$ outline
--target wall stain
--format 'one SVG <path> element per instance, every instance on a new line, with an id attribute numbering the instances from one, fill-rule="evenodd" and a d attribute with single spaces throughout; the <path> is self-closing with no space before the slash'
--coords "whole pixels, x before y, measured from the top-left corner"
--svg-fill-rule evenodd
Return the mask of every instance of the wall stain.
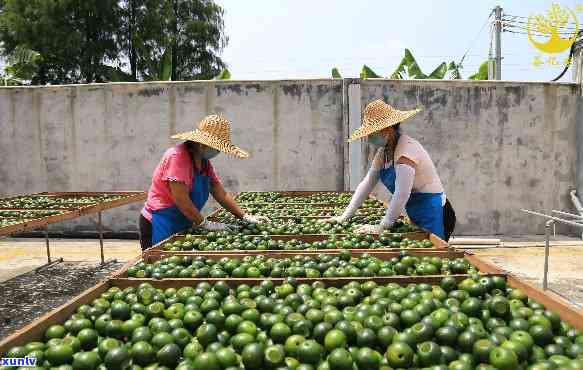
<path id="1" fill-rule="evenodd" d="M 510 187 L 512 184 L 512 178 L 511 176 L 507 176 L 504 182 L 506 186 Z"/>
<path id="2" fill-rule="evenodd" d="M 280 189 L 279 176 L 280 167 L 279 162 L 279 89 L 277 85 L 274 85 L 272 90 L 273 98 L 273 121 L 272 126 L 273 144 L 273 160 L 272 164 L 273 182 L 273 189 Z"/>
<path id="3" fill-rule="evenodd" d="M 76 112 L 77 94 L 78 90 L 77 88 L 73 88 L 70 95 L 70 99 L 71 129 L 70 138 L 71 146 L 70 150 L 72 157 L 70 161 L 72 166 L 71 173 L 74 174 L 78 174 L 78 170 L 77 166 L 79 162 L 77 146 L 77 117 Z M 79 189 L 79 185 L 78 181 L 79 179 L 74 176 L 74 178 L 69 180 L 73 182 L 72 188 Z"/>
<path id="4" fill-rule="evenodd" d="M 513 102 L 514 106 L 519 106 L 522 100 L 524 99 L 525 95 L 525 87 L 523 86 L 509 86 L 505 88 L 505 92 L 509 95 L 509 97 L 513 98 Z"/>
<path id="5" fill-rule="evenodd" d="M 171 138 L 172 135 L 176 134 L 176 96 L 176 86 L 174 85 L 169 88 L 169 112 L 168 123 L 169 134 L 168 136 L 169 144 L 171 147 L 174 142 Z"/>
<path id="6" fill-rule="evenodd" d="M 147 97 L 158 96 L 164 93 L 167 89 L 168 88 L 163 88 L 159 87 L 161 88 L 144 88 L 139 90 L 137 94 L 142 97 Z M 130 96 L 131 98 L 131 94 L 130 92 Z"/>
<path id="7" fill-rule="evenodd" d="M 299 99 L 301 98 L 304 85 L 301 85 L 296 83 L 294 84 L 284 84 L 280 85 L 281 89 L 285 96 L 290 95 Z"/>
<path id="8" fill-rule="evenodd" d="M 228 92 L 232 92 L 239 96 L 244 95 L 248 95 L 248 94 L 247 90 L 243 91 L 241 84 L 216 84 L 216 93 L 218 97 L 222 96 L 224 93 Z"/>

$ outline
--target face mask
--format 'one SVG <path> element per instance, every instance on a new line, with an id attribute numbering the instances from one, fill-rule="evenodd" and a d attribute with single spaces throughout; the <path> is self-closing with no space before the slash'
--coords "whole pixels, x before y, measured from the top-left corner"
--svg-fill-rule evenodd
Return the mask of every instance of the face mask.
<path id="1" fill-rule="evenodd" d="M 373 146 L 378 147 L 382 147 L 386 145 L 387 141 L 387 139 L 379 134 L 377 133 L 369 135 L 368 139 L 368 143 Z"/>
<path id="2" fill-rule="evenodd" d="M 205 159 L 209 160 L 217 156 L 217 155 L 221 152 L 213 148 L 207 148 L 207 149 L 203 151 L 202 156 Z"/>

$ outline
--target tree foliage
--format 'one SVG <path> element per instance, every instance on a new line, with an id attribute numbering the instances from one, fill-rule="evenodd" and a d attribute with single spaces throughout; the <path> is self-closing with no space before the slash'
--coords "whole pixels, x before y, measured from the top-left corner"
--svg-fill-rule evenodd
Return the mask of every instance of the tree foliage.
<path id="1" fill-rule="evenodd" d="M 8 60 L 20 48 L 34 51 L 41 57 L 26 66 L 27 71 L 32 70 L 30 81 L 34 84 L 51 84 L 119 81 L 211 79 L 226 67 L 219 55 L 228 40 L 224 33 L 223 9 L 210 0 L 0 0 L 0 53 Z"/>

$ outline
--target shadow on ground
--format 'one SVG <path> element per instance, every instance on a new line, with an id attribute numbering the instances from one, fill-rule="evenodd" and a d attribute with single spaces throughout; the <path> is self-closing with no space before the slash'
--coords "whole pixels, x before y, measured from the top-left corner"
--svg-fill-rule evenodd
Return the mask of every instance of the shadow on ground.
<path id="1" fill-rule="evenodd" d="M 9 280 L 0 283 L 0 338 L 4 338 L 18 329 L 53 309 L 65 303 L 85 290 L 92 287 L 122 266 L 123 262 L 110 263 L 102 267 L 98 264 L 92 263 L 75 263 L 65 262 L 42 269 L 38 272 L 32 271 L 15 277 Z"/>

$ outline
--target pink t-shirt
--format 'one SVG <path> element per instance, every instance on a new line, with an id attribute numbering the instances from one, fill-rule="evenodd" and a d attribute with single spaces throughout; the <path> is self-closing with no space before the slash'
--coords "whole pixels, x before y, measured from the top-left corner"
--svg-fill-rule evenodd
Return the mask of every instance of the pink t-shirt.
<path id="1" fill-rule="evenodd" d="M 148 193 L 148 197 L 141 214 L 151 222 L 152 216 L 151 211 L 167 208 L 175 205 L 171 195 L 169 181 L 174 181 L 184 183 L 192 190 L 193 182 L 194 166 L 184 143 L 181 143 L 167 150 L 154 171 L 150 188 Z M 220 182 L 209 160 L 208 165 L 202 170 L 202 174 L 209 177 L 211 186 Z"/>

